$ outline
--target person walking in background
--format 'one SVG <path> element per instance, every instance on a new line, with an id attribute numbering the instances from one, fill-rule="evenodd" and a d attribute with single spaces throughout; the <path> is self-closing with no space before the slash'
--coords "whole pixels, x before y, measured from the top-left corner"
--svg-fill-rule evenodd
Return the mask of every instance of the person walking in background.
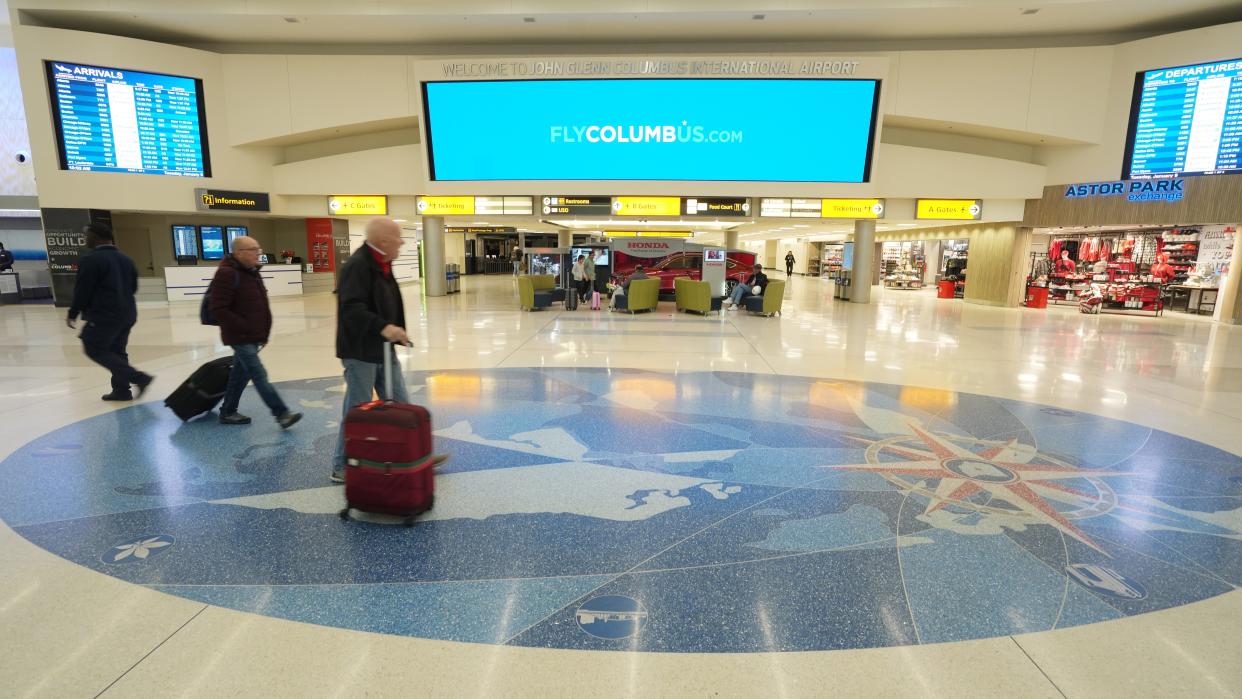
<path id="1" fill-rule="evenodd" d="M 743 297 L 749 295 L 761 295 L 766 287 L 768 280 L 765 274 L 763 273 L 761 264 L 756 263 L 753 267 L 752 275 L 749 276 L 745 283 L 740 283 L 735 286 L 730 296 L 729 300 L 731 304 L 729 310 L 736 310 Z"/>
<path id="2" fill-rule="evenodd" d="M 515 247 L 511 254 L 511 258 L 513 265 L 513 272 L 514 276 L 518 276 L 521 271 L 520 269 L 523 259 L 521 248 Z"/>
<path id="3" fill-rule="evenodd" d="M 69 328 L 76 329 L 77 317 L 82 316 L 87 321 L 80 334 L 85 355 L 111 372 L 111 392 L 102 396 L 104 401 L 128 401 L 141 396 L 154 377 L 131 366 L 128 359 L 127 346 L 130 332 L 137 319 L 135 296 L 138 284 L 138 274 L 133 261 L 116 247 L 111 227 L 96 223 L 85 227 L 86 245 L 90 250 L 79 262 L 72 300 L 66 323 Z M 137 389 L 131 393 L 131 386 Z"/>
<path id="4" fill-rule="evenodd" d="M 337 292 L 337 356 L 342 362 L 346 387 L 339 433 L 330 476 L 332 482 L 344 482 L 345 456 L 345 417 L 353 406 L 372 400 L 374 393 L 384 400 L 408 403 L 408 396 L 393 344 L 411 345 L 405 329 L 405 314 L 400 290 L 391 270 L 391 261 L 397 257 L 403 242 L 398 224 L 390 218 L 375 218 L 366 226 L 366 243 L 351 255 L 342 267 Z M 384 353 L 391 353 L 392 395 L 385 395 Z"/>
<path id="5" fill-rule="evenodd" d="M 272 324 L 272 316 L 266 290 L 259 272 L 262 250 L 255 239 L 242 235 L 233 241 L 232 252 L 222 260 L 207 291 L 207 306 L 209 314 L 219 324 L 222 343 L 234 349 L 234 361 L 219 415 L 219 423 L 231 425 L 251 424 L 251 418 L 238 412 L 240 398 L 247 384 L 253 382 L 256 390 L 282 429 L 287 429 L 300 420 L 303 414 L 290 411 L 268 379 L 267 372 L 259 357 L 260 350 L 268 343 Z"/>
<path id="6" fill-rule="evenodd" d="M 787 272 L 787 277 L 791 277 L 793 273 L 793 269 L 795 262 L 795 258 L 792 251 L 788 251 L 785 257 L 785 261 Z"/>

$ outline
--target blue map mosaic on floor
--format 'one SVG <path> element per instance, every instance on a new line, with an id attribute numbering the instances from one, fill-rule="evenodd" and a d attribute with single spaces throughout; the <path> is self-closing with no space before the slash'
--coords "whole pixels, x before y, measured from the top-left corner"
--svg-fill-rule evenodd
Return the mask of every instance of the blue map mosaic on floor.
<path id="1" fill-rule="evenodd" d="M 327 481 L 343 390 L 338 378 L 285 382 L 278 389 L 307 416 L 296 428 L 281 432 L 249 390 L 241 407 L 256 419 L 247 427 L 222 426 L 213 417 L 183 424 L 157 403 L 128 406 L 34 439 L 0 464 L 0 519 L 38 546 L 95 571 L 205 603 L 310 623 L 435 639 L 558 648 L 679 652 L 753 652 L 875 647 L 987 638 L 1105 621 L 1202 600 L 1242 586 L 1242 458 L 1184 438 L 1108 418 L 997 398 L 909 387 L 766 375 L 593 369 L 511 369 L 406 373 L 413 398 L 433 411 L 437 451 L 453 456 L 437 475 L 436 507 L 410 529 L 382 517 L 342 522 L 343 490 Z"/>

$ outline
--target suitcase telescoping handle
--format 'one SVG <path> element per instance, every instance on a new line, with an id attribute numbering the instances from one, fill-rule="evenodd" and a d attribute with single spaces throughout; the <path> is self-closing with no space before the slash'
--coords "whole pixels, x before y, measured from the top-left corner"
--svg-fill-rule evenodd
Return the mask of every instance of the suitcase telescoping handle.
<path id="1" fill-rule="evenodd" d="M 393 374 L 392 367 L 393 361 L 392 356 L 395 355 L 397 343 L 390 343 L 386 342 L 384 347 L 383 368 L 385 379 L 386 396 L 385 400 L 390 402 L 394 401 L 393 394 Z M 411 342 L 404 345 L 408 348 L 412 346 Z"/>

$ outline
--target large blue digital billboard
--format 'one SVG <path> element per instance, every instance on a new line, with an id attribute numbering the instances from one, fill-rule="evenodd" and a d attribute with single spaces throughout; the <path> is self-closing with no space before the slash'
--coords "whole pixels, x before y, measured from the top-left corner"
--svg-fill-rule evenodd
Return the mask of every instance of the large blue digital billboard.
<path id="1" fill-rule="evenodd" d="M 1213 174 L 1233 174 L 1242 172 L 1242 58 L 1224 61 L 1159 69 L 1137 73 L 1122 176 L 1127 179 Z"/>
<path id="2" fill-rule="evenodd" d="M 868 182 L 880 86 L 879 80 L 786 79 L 651 79 L 539 80 L 432 82 L 423 83 L 425 138 L 432 181 L 559 180 L 610 180 Z"/>
<path id="3" fill-rule="evenodd" d="M 57 137 L 60 168 L 67 170 L 115 172 L 211 177 L 208 151 L 202 81 L 192 78 L 46 60 L 45 65 Z"/>

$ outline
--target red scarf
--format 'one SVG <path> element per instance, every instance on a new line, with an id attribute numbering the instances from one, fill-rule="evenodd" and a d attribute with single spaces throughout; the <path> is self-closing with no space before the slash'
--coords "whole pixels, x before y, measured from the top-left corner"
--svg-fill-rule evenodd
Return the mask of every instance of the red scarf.
<path id="1" fill-rule="evenodd" d="M 384 254 L 375 248 L 368 245 L 370 251 L 374 258 L 380 265 L 385 276 L 391 276 L 391 262 L 386 260 Z"/>

